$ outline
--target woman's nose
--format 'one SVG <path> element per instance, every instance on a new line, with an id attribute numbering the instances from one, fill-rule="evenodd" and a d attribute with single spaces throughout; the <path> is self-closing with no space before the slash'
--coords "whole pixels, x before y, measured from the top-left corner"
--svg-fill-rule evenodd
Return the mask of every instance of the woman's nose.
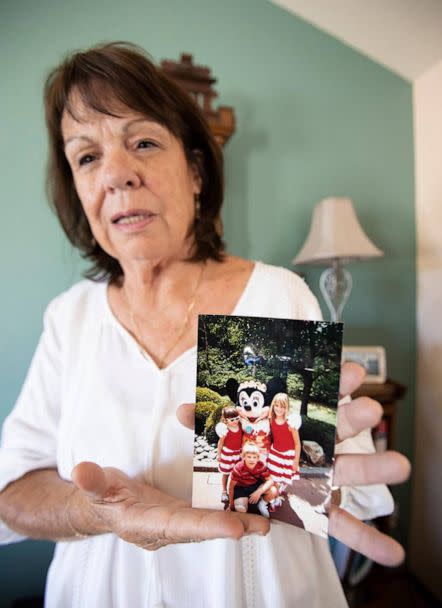
<path id="1" fill-rule="evenodd" d="M 109 191 L 137 189 L 141 184 L 141 178 L 137 170 L 135 162 L 127 152 L 116 152 L 108 155 L 104 162 L 103 171 L 103 186 Z"/>

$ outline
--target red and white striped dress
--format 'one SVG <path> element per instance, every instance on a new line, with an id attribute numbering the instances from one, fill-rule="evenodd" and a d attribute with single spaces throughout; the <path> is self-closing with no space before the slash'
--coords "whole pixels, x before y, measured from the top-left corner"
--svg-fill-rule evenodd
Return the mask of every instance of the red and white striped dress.
<path id="1" fill-rule="evenodd" d="M 218 461 L 218 468 L 221 473 L 228 474 L 232 471 L 236 463 L 240 461 L 241 457 L 242 441 L 243 433 L 241 427 L 239 426 L 238 430 L 235 432 L 228 429 L 224 441 Z"/>
<path id="2" fill-rule="evenodd" d="M 271 475 L 275 482 L 289 484 L 294 476 L 293 466 L 295 455 L 295 444 L 291 429 L 286 419 L 283 424 L 277 424 L 274 419 L 270 422 L 272 437 L 272 444 L 267 459 L 267 466 L 270 471 Z"/>

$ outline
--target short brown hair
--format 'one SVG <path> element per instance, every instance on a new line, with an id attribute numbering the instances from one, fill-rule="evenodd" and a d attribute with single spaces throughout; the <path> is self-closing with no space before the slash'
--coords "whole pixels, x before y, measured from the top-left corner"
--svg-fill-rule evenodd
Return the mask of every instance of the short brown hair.
<path id="1" fill-rule="evenodd" d="M 49 199 L 70 242 L 82 252 L 83 257 L 91 261 L 93 266 L 85 273 L 87 277 L 95 280 L 108 279 L 112 282 L 121 279 L 123 272 L 118 260 L 107 254 L 94 239 L 80 201 L 75 189 L 72 173 L 64 152 L 64 145 L 61 129 L 61 120 L 65 110 L 75 117 L 72 101 L 72 92 L 78 93 L 83 103 L 95 111 L 112 116 L 118 116 L 118 110 L 123 105 L 160 123 L 182 142 L 187 161 L 197 165 L 202 182 L 199 217 L 192 228 L 196 244 L 190 260 L 223 259 L 224 244 L 215 227 L 223 200 L 224 186 L 222 152 L 213 135 L 202 112 L 191 96 L 163 73 L 152 61 L 145 51 L 136 45 L 124 42 L 115 42 L 96 46 L 88 50 L 72 53 L 58 66 L 51 71 L 46 81 L 44 94 L 46 121 L 49 137 L 49 159 L 47 173 L 47 190 Z"/>
<path id="2" fill-rule="evenodd" d="M 238 411 L 234 405 L 228 405 L 223 408 L 222 413 L 222 417 L 225 421 L 226 420 L 233 418 L 239 417 Z"/>

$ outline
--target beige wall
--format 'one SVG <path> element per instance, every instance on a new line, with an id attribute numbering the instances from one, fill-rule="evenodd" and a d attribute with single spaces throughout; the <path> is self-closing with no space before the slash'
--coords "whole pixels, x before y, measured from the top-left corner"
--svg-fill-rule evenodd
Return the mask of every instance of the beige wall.
<path id="1" fill-rule="evenodd" d="M 415 450 L 413 481 L 412 519 L 409 556 L 412 570 L 427 587 L 442 600 L 442 421 L 442 61 L 414 82 L 414 112 L 416 180 L 417 262 L 417 331 L 418 361 Z"/>

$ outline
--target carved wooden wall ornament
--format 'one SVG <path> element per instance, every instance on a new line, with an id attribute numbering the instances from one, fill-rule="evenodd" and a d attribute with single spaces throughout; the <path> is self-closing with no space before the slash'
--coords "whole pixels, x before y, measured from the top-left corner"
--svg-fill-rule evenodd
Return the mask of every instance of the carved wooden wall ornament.
<path id="1" fill-rule="evenodd" d="M 183 53 L 179 62 L 175 62 L 171 60 L 162 60 L 161 65 L 164 72 L 189 92 L 201 107 L 208 121 L 210 127 L 218 143 L 223 146 L 235 131 L 235 117 L 233 108 L 224 106 L 219 106 L 217 110 L 212 107 L 212 102 L 218 95 L 213 86 L 218 81 L 212 77 L 210 68 L 203 66 L 193 64 L 193 57 L 189 54 Z"/>

